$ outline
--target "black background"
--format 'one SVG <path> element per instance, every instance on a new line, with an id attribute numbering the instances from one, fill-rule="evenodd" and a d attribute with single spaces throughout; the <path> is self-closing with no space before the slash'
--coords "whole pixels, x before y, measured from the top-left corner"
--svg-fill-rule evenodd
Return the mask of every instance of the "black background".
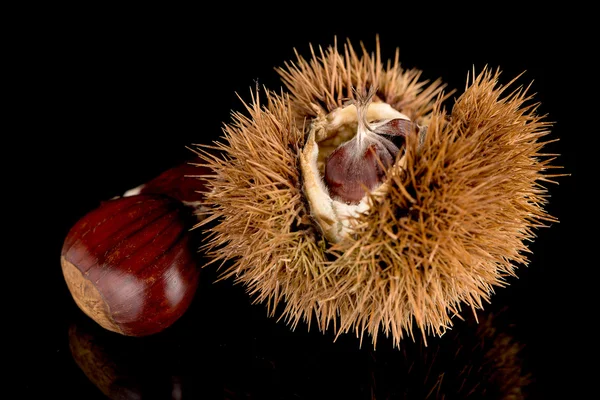
<path id="1" fill-rule="evenodd" d="M 12 204 L 25 205 L 25 211 L 9 211 L 9 220 L 17 219 L 6 252 L 18 255 L 5 266 L 17 275 L 6 280 L 8 320 L 4 329 L 15 337 L 6 342 L 6 351 L 15 357 L 8 366 L 15 378 L 6 387 L 17 391 L 15 398 L 103 399 L 103 395 L 74 362 L 69 349 L 69 332 L 88 331 L 125 375 L 120 385 L 144 392 L 147 398 L 164 398 L 173 384 L 181 388 L 184 398 L 401 399 L 404 387 L 414 387 L 405 398 L 425 398 L 417 383 L 395 379 L 406 375 L 407 357 L 420 357 L 413 343 L 405 343 L 409 355 L 393 349 L 390 342 L 382 337 L 375 351 L 367 338 L 361 347 L 352 333 L 335 338 L 302 324 L 293 332 L 282 322 L 267 318 L 263 305 L 252 305 L 243 288 L 227 281 L 212 284 L 216 274 L 210 267 L 203 271 L 201 287 L 189 312 L 164 333 L 142 339 L 121 338 L 98 329 L 77 309 L 64 282 L 59 263 L 61 245 L 71 225 L 100 202 L 152 178 L 192 154 L 185 146 L 217 139 L 232 110 L 239 110 L 257 83 L 277 90 L 281 84 L 274 69 L 295 58 L 294 49 L 308 58 L 310 44 L 326 47 L 347 38 L 372 50 L 379 33 L 384 58 L 392 58 L 398 46 L 403 67 L 422 69 L 424 78 L 440 78 L 461 93 L 469 71 L 500 67 L 504 84 L 525 70 L 519 84 L 531 84 L 542 113 L 555 123 L 548 151 L 561 154 L 557 161 L 570 176 L 559 179 L 560 185 L 550 185 L 549 211 L 561 221 L 537 232 L 529 266 L 520 267 L 509 287 L 498 289 L 485 312 L 501 312 L 515 340 L 524 345 L 523 368 L 533 376 L 528 398 L 581 397 L 592 385 L 596 372 L 597 348 L 594 330 L 598 262 L 594 252 L 596 202 L 589 191 L 595 183 L 586 150 L 592 150 L 597 127 L 592 96 L 597 77 L 590 57 L 597 48 L 585 9 L 513 9 L 464 12 L 456 10 L 408 10 L 400 5 L 387 7 L 365 4 L 355 11 L 342 4 L 326 13 L 315 5 L 290 3 L 290 10 L 262 10 L 254 6 L 216 5 L 216 9 L 49 9 L 27 14 L 9 38 L 28 38 L 9 59 L 15 68 L 16 91 L 7 110 L 15 109 L 14 137 L 24 143 L 4 146 L 5 155 L 19 157 L 5 166 L 6 175 L 17 180 L 7 179 Z M 470 331 L 459 323 L 455 331 Z"/>

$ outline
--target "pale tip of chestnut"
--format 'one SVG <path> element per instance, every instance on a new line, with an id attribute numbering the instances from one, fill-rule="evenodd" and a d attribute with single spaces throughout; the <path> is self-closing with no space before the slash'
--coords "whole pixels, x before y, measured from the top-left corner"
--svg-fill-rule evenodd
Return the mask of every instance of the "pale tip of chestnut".
<path id="1" fill-rule="evenodd" d="M 112 318 L 110 310 L 108 306 L 95 286 L 87 279 L 83 275 L 81 271 L 70 262 L 66 260 L 64 256 L 61 256 L 61 263 L 63 274 L 69 290 L 77 306 L 87 315 L 95 321 L 101 326 L 107 330 L 122 334 L 124 334 L 120 327 L 116 324 Z"/>

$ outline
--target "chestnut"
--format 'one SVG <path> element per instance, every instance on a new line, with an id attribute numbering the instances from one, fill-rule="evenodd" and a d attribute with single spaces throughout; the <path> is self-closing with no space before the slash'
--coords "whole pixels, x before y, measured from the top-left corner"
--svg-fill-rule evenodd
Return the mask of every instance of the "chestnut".
<path id="1" fill-rule="evenodd" d="M 193 208 L 198 208 L 204 198 L 206 181 L 202 177 L 210 174 L 210 170 L 191 161 L 183 163 L 166 170 L 151 180 L 135 188 L 131 189 L 124 193 L 123 197 L 141 194 L 165 194 L 176 199 Z"/>
<path id="2" fill-rule="evenodd" d="M 395 161 L 404 143 L 406 137 L 416 125 L 404 116 L 384 119 L 368 123 L 367 118 L 368 108 L 376 91 L 373 87 L 369 93 L 357 93 L 357 99 L 355 105 L 357 113 L 357 127 L 355 136 L 338 147 L 327 157 L 324 174 L 324 181 L 332 198 L 347 204 L 359 204 L 366 194 L 367 190 L 372 191 L 382 184 L 385 178 L 385 172 Z"/>
<path id="3" fill-rule="evenodd" d="M 188 309 L 198 285 L 199 273 L 197 246 L 190 231 L 195 221 L 190 208 L 171 196 L 160 194 L 141 194 L 108 200 L 79 220 L 70 230 L 64 242 L 61 254 L 62 271 L 68 287 L 78 307 L 104 328 L 127 336 L 145 336 L 159 332 L 173 324 Z"/>

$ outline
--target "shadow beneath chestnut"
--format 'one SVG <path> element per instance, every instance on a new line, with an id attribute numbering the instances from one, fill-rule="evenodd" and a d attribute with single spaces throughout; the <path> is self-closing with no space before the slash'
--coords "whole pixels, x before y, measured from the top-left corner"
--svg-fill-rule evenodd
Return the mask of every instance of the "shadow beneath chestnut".
<path id="1" fill-rule="evenodd" d="M 182 398 L 249 399 L 275 398 L 280 399 L 519 399 L 526 398 L 531 380 L 522 360 L 523 347 L 513 334 L 515 328 L 510 310 L 477 313 L 478 321 L 466 311 L 464 321 L 457 320 L 453 329 L 440 338 L 428 338 L 427 346 L 421 337 L 407 338 L 398 350 L 386 337 L 379 338 L 376 350 L 366 338 L 362 344 L 351 334 L 341 335 L 336 341 L 332 332 L 322 333 L 301 325 L 293 332 L 283 323 L 267 317 L 264 305 L 252 305 L 243 288 L 226 281 L 214 283 L 216 276 L 212 268 L 207 268 L 191 306 L 184 316 L 165 331 L 146 337 L 134 338 L 108 332 L 83 315 L 69 329 L 70 348 L 76 363 L 94 385 L 109 398 L 177 399 Z"/>

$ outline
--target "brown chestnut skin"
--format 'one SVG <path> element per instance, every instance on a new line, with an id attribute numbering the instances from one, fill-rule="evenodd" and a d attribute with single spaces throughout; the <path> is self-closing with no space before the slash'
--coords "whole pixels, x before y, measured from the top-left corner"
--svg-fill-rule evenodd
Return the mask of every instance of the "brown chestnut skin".
<path id="1" fill-rule="evenodd" d="M 156 193 L 165 194 L 188 204 L 199 203 L 204 199 L 205 185 L 206 181 L 200 177 L 211 172 L 208 168 L 200 166 L 193 161 L 182 163 L 165 171 L 143 185 L 139 187 L 139 194 L 154 194 Z"/>
<path id="2" fill-rule="evenodd" d="M 405 137 L 417 126 L 410 121 L 402 119 L 393 119 L 379 124 L 374 128 L 369 128 L 360 127 L 355 137 L 336 148 L 328 157 L 325 168 L 324 179 L 332 198 L 351 204 L 358 204 L 365 195 L 367 190 L 372 190 L 381 184 L 385 178 L 385 172 L 393 163 L 404 143 Z M 367 129 L 371 132 L 370 137 L 362 133 Z M 364 121 L 364 126 L 368 125 Z"/>
<path id="3" fill-rule="evenodd" d="M 62 270 L 69 289 L 77 305 L 89 316 L 106 329 L 130 336 L 145 336 L 162 331 L 181 317 L 191 303 L 198 284 L 199 274 L 197 247 L 190 230 L 194 223 L 190 210 L 179 201 L 169 196 L 156 194 L 142 194 L 106 201 L 78 221 L 71 229 L 64 242 L 61 255 Z"/>
<path id="4" fill-rule="evenodd" d="M 358 204 L 364 196 L 366 192 L 365 188 L 371 190 L 382 182 L 385 175 L 385 169 L 389 167 L 393 162 L 393 158 L 396 154 L 391 154 L 386 148 L 378 143 L 374 142 L 364 149 L 358 149 L 362 153 L 355 155 L 350 153 L 357 151 L 357 146 L 351 141 L 339 147 L 330 155 L 326 164 L 325 175 L 325 179 L 330 193 L 333 198 L 341 199 L 346 202 L 352 204 Z"/>

